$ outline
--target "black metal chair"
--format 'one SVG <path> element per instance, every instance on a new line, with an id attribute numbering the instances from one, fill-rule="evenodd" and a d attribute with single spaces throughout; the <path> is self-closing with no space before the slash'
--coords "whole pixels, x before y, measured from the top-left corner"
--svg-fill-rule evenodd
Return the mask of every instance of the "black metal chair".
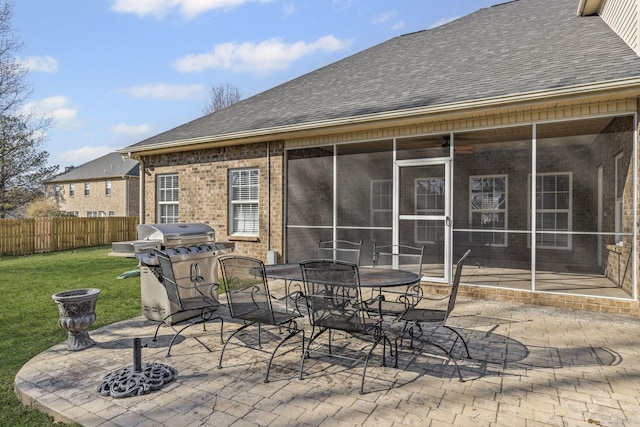
<path id="1" fill-rule="evenodd" d="M 156 328 L 153 341 L 156 341 L 160 327 L 164 324 L 173 328 L 168 319 L 185 312 L 194 311 L 194 317 L 184 320 L 187 324 L 181 326 L 176 332 L 171 340 L 166 355 L 170 356 L 171 349 L 178 336 L 186 329 L 197 324 L 203 324 L 203 331 L 206 331 L 206 321 L 219 320 L 221 324 L 220 331 L 221 344 L 223 340 L 223 328 L 224 322 L 222 317 L 213 315 L 220 306 L 217 297 L 218 285 L 214 283 L 207 283 L 201 274 L 199 264 L 194 262 L 190 266 L 189 276 L 178 277 L 174 269 L 170 258 L 162 252 L 154 249 L 154 255 L 158 259 L 161 273 L 161 281 L 167 293 L 168 300 L 179 308 L 163 318 Z M 210 348 L 199 339 L 194 336 L 197 341 L 211 353 Z"/>
<path id="2" fill-rule="evenodd" d="M 471 250 L 469 249 L 465 253 L 457 262 L 453 282 L 451 288 L 450 293 L 442 298 L 430 298 L 424 295 L 422 301 L 429 300 L 439 300 L 448 299 L 446 308 L 424 308 L 416 306 L 410 307 L 400 316 L 400 320 L 405 322 L 404 331 L 395 339 L 395 349 L 396 353 L 395 362 L 397 368 L 398 356 L 398 341 L 402 341 L 408 334 L 410 341 L 410 347 L 413 347 L 413 341 L 423 335 L 423 325 L 430 325 L 433 329 L 430 338 L 438 328 L 445 328 L 453 333 L 456 337 L 452 344 L 448 349 L 430 339 L 426 343 L 432 345 L 443 351 L 448 359 L 454 362 L 457 370 L 460 381 L 464 382 L 458 364 L 452 354 L 458 340 L 463 344 L 467 359 L 470 358 L 468 347 L 466 342 L 460 333 L 447 324 L 447 320 L 454 309 L 463 265 Z"/>
<path id="3" fill-rule="evenodd" d="M 253 258 L 241 256 L 227 256 L 218 259 L 222 274 L 222 285 L 227 297 L 231 317 L 245 322 L 245 324 L 232 333 L 227 339 L 221 351 L 218 368 L 222 368 L 222 361 L 226 347 L 234 336 L 252 325 L 257 324 L 258 328 L 258 347 L 262 346 L 261 325 L 270 325 L 287 328 L 288 335 L 279 341 L 272 353 L 266 371 L 265 382 L 269 382 L 269 374 L 272 362 L 278 349 L 283 344 L 298 333 L 302 333 L 302 351 L 304 355 L 305 332 L 297 326 L 296 319 L 302 316 L 299 310 L 286 307 L 274 307 L 274 300 L 270 294 L 264 265 L 262 261 Z"/>
<path id="4" fill-rule="evenodd" d="M 395 268 L 414 272 L 422 278 L 422 268 L 424 261 L 424 246 L 420 247 L 416 247 L 407 245 L 381 245 L 374 243 L 373 248 L 373 256 L 372 258 L 374 267 Z M 373 311 L 381 311 L 384 316 L 396 318 L 406 311 L 410 307 L 417 305 L 423 296 L 423 290 L 419 282 L 407 287 L 399 288 L 391 288 L 379 289 L 379 297 L 376 301 L 381 306 L 373 308 Z M 366 303 L 371 306 L 371 300 Z"/>
<path id="5" fill-rule="evenodd" d="M 305 294 L 312 330 L 311 335 L 301 362 L 299 378 L 303 379 L 304 363 L 310 352 L 321 352 L 317 349 L 311 348 L 314 342 L 324 331 L 329 331 L 328 355 L 346 358 L 350 357 L 333 354 L 331 339 L 332 331 L 338 330 L 360 338 L 373 338 L 373 344 L 365 357 L 360 390 L 360 394 L 364 394 L 364 383 L 368 361 L 376 346 L 383 341 L 383 366 L 386 366 L 386 344 L 388 343 L 391 351 L 391 346 L 382 329 L 382 322 L 381 317 L 372 319 L 362 303 L 361 291 L 358 268 L 355 264 L 328 260 L 311 260 L 300 263 L 305 287 Z"/>
<path id="6" fill-rule="evenodd" d="M 363 241 L 354 242 L 343 240 L 332 240 L 324 241 L 320 240 L 318 244 L 318 259 L 327 260 L 336 260 L 351 263 L 359 266 L 362 245 Z"/>

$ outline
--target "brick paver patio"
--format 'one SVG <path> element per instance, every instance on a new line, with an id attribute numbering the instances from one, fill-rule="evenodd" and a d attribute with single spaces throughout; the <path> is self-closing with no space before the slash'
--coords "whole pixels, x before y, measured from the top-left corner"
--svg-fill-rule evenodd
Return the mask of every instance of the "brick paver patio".
<path id="1" fill-rule="evenodd" d="M 465 382 L 459 382 L 454 366 L 445 360 L 404 348 L 400 354 L 400 369 L 380 366 L 379 356 L 368 367 L 364 396 L 358 393 L 362 366 L 316 356 L 306 363 L 304 380 L 298 379 L 300 340 L 293 338 L 276 357 L 269 384 L 263 382 L 268 353 L 229 345 L 222 370 L 217 368 L 219 353 L 219 323 L 212 323 L 205 335 L 196 327 L 187 330 L 187 337 L 174 346 L 171 357 L 165 357 L 167 345 L 172 335 L 170 328 L 163 328 L 158 342 L 151 341 L 156 323 L 139 316 L 89 333 L 99 344 L 85 351 L 71 352 L 61 343 L 36 356 L 23 367 L 16 377 L 15 389 L 22 402 L 39 407 L 59 420 L 90 426 L 374 426 L 610 426 L 640 426 L 640 319 L 628 316 L 565 310 L 503 302 L 461 299 L 451 320 L 468 340 L 473 360 L 462 360 L 460 364 Z M 171 366 L 178 371 L 177 379 L 161 389 L 144 395 L 117 399 L 95 391 L 105 374 L 132 365 L 132 340 L 139 336 L 147 346 L 142 349 L 142 362 L 156 362 Z M 336 342 L 355 348 L 360 341 L 345 339 L 344 334 L 336 333 Z M 210 354 L 191 337 L 195 333 L 214 351 Z M 225 321 L 225 337 L 239 325 Z M 278 329 L 268 329 L 267 338 L 278 336 Z M 264 349 L 274 348 L 268 340 Z"/>

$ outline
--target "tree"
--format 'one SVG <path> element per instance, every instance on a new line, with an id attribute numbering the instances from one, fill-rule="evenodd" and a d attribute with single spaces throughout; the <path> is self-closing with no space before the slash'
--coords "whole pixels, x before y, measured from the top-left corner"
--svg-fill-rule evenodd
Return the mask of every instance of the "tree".
<path id="1" fill-rule="evenodd" d="M 209 102 L 203 110 L 204 114 L 212 113 L 236 103 L 242 99 L 240 91 L 236 87 L 229 83 L 212 86 L 209 93 L 210 97 Z"/>
<path id="2" fill-rule="evenodd" d="M 6 213 L 21 207 L 43 195 L 43 182 L 52 177 L 58 169 L 58 166 L 47 166 L 48 152 L 39 150 L 46 138 L 46 131 L 52 121 L 47 118 L 38 118 L 21 110 L 25 101 L 30 94 L 25 79 L 28 70 L 16 59 L 15 54 L 23 46 L 14 36 L 11 21 L 13 10 L 11 4 L 5 1 L 0 7 L 0 218 L 4 217 Z"/>
<path id="3" fill-rule="evenodd" d="M 25 79 L 28 70 L 15 57 L 15 53 L 22 49 L 22 44 L 19 40 L 15 38 L 11 22 L 13 11 L 11 4 L 5 1 L 0 7 L 0 114 L 5 115 L 9 112 L 15 112 L 23 103 L 30 94 Z"/>
<path id="4" fill-rule="evenodd" d="M 73 215 L 69 212 L 59 210 L 57 203 L 53 199 L 49 198 L 41 198 L 34 201 L 27 205 L 26 210 L 26 215 L 28 218 L 49 217 L 69 217 Z"/>
<path id="5" fill-rule="evenodd" d="M 14 116 L 0 116 L 0 218 L 5 216 L 7 212 L 23 206 L 43 195 L 43 182 L 53 177 L 59 166 L 47 166 L 48 155 L 47 151 L 39 151 L 38 147 L 44 137 L 41 127 L 29 128 L 29 120 Z"/>

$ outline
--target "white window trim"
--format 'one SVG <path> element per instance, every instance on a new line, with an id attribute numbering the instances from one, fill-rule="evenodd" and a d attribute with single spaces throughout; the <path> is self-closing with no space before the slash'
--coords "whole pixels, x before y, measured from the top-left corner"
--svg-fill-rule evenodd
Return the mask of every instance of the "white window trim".
<path id="1" fill-rule="evenodd" d="M 178 177 L 178 200 L 180 191 L 179 188 L 179 177 L 177 173 L 171 173 L 167 174 L 160 174 L 156 176 L 156 193 L 157 201 L 156 211 L 157 223 L 167 223 L 162 219 L 171 218 L 173 223 L 179 222 L 179 214 L 176 216 L 162 216 L 161 210 L 162 212 L 161 206 L 166 206 L 170 205 L 175 206 L 178 213 L 179 213 L 179 200 L 161 201 L 160 193 L 169 189 L 170 188 L 161 187 L 160 183 L 164 178 L 171 177 Z M 171 189 L 175 189 L 172 186 Z"/>
<path id="2" fill-rule="evenodd" d="M 504 229 L 494 229 L 499 233 L 504 234 L 504 243 L 500 244 L 496 243 L 491 243 L 487 246 L 496 247 L 508 247 L 508 233 L 506 232 L 508 229 L 508 220 L 509 216 L 508 207 L 508 200 L 509 196 L 508 191 L 508 174 L 490 174 L 486 175 L 475 175 L 469 176 L 469 220 L 471 221 L 473 212 L 504 213 L 504 220 L 505 222 Z M 489 178 L 504 178 L 505 184 L 505 209 L 473 209 L 472 204 L 472 199 L 473 193 L 472 188 L 472 183 L 473 179 L 478 179 Z M 471 242 L 473 232 L 469 233 L 469 238 Z"/>
<path id="3" fill-rule="evenodd" d="M 247 236 L 254 237 L 259 235 L 260 226 L 259 221 L 260 206 L 259 203 L 260 181 L 259 167 L 246 167 L 248 168 L 229 169 L 228 182 L 228 196 L 229 204 L 228 211 L 229 225 L 228 223 L 229 231 L 229 235 L 234 236 Z M 254 171 L 258 174 L 257 179 L 257 191 L 258 199 L 253 199 L 233 200 L 233 175 L 242 172 L 250 172 Z M 255 232 L 240 231 L 236 231 L 234 227 L 234 207 L 241 206 L 243 205 L 250 206 L 256 205 L 257 215 L 255 227 Z"/>
<path id="4" fill-rule="evenodd" d="M 548 209 L 544 210 L 536 209 L 535 216 L 540 212 L 567 212 L 568 216 L 568 230 L 560 230 L 563 231 L 567 231 L 567 246 L 547 246 L 540 244 L 536 244 L 536 249 L 567 250 L 572 250 L 572 236 L 573 226 L 572 222 L 573 214 L 573 173 L 569 171 L 560 171 L 556 172 L 551 172 L 537 173 L 537 176 L 552 176 L 567 175 L 569 178 L 569 209 L 559 209 L 555 210 Z M 529 229 L 530 227 L 531 215 L 528 216 Z M 536 229 L 534 233 L 536 235 L 541 231 Z M 529 174 L 527 179 L 531 180 L 531 174 Z M 532 185 L 527 185 L 530 190 Z M 532 197 L 528 197 L 529 201 L 531 201 Z M 528 210 L 531 213 L 531 205 Z M 530 240 L 528 245 L 530 248 Z M 535 200 L 535 195 L 532 199 Z"/>
<path id="5" fill-rule="evenodd" d="M 107 196 L 111 196 L 112 192 L 112 181 L 110 180 L 106 180 L 105 183 L 105 195 Z"/>

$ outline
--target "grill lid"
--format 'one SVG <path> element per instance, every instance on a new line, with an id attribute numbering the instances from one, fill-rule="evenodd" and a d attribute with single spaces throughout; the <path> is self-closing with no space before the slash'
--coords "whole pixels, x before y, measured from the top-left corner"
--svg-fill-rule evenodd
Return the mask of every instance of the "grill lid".
<path id="1" fill-rule="evenodd" d="M 162 246 L 169 247 L 194 243 L 206 243 L 215 241 L 215 232 L 213 228 L 206 224 L 200 223 L 173 223 L 169 224 L 139 224 L 137 227 L 138 238 L 141 240 L 154 240 L 162 242 Z"/>

